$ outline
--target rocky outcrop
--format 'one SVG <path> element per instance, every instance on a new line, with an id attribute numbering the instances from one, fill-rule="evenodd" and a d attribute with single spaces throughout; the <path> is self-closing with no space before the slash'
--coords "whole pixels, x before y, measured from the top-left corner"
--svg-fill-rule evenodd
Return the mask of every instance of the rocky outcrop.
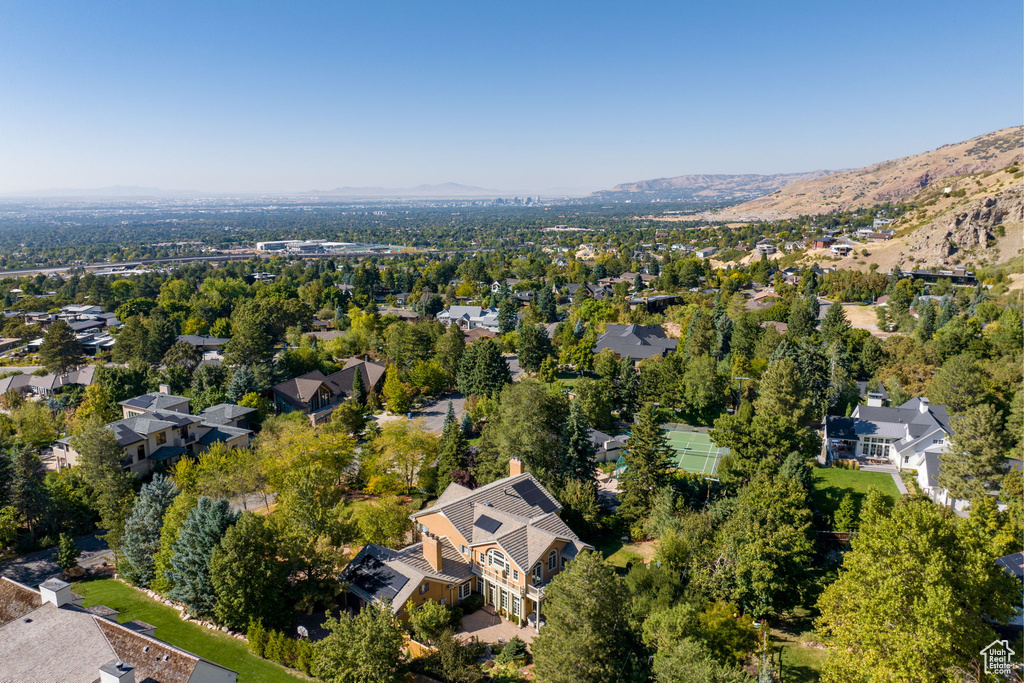
<path id="1" fill-rule="evenodd" d="M 916 238 L 909 241 L 908 248 L 918 258 L 928 263 L 951 265 L 950 259 L 960 253 L 976 247 L 986 249 L 996 240 L 998 227 L 1002 225 L 1004 234 L 1007 230 L 1019 230 L 1024 221 L 1024 191 L 1019 187 L 1004 190 L 996 195 L 976 200 L 963 209 L 940 217 L 913 233 Z"/>

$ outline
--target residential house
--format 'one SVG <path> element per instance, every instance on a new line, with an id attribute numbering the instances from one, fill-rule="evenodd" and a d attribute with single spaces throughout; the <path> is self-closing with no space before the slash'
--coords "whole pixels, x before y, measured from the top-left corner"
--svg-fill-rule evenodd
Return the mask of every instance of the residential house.
<path id="1" fill-rule="evenodd" d="M 567 283 L 561 287 L 553 286 L 553 291 L 556 295 L 560 294 L 562 290 L 566 291 L 570 298 L 575 298 L 582 287 L 586 288 L 595 300 L 601 300 L 613 296 L 613 292 L 610 287 L 601 285 L 572 283 Z"/>
<path id="2" fill-rule="evenodd" d="M 997 559 L 996 564 L 1008 575 L 1015 579 L 1024 593 L 1024 552 L 1017 552 Z M 1017 629 L 1024 629 L 1024 594 L 1021 599 L 1017 601 L 1013 614 L 1006 625 L 1014 627 Z"/>
<path id="3" fill-rule="evenodd" d="M 228 403 L 221 403 L 204 409 L 199 414 L 206 424 L 211 425 L 224 426 L 245 429 L 251 429 L 250 420 L 256 412 L 254 408 Z"/>
<path id="4" fill-rule="evenodd" d="M 103 606 L 82 608 L 82 598 L 72 592 L 69 583 L 56 579 L 49 579 L 34 589 L 6 577 L 0 577 L 0 679 L 7 681 L 43 681 L 115 683 L 235 683 L 238 675 L 233 671 L 154 637 L 155 627 L 140 621 L 117 622 L 118 612 Z"/>
<path id="5" fill-rule="evenodd" d="M 626 325 L 619 325 L 607 324 L 605 333 L 599 337 L 595 346 L 595 354 L 607 348 L 621 357 L 629 357 L 635 362 L 648 358 L 664 356 L 678 347 L 678 339 L 669 339 L 660 325 L 643 326 L 634 324 Z"/>
<path id="6" fill-rule="evenodd" d="M 830 248 L 830 252 L 836 256 L 845 257 L 849 256 L 854 250 L 854 247 L 844 244 L 833 244 Z"/>
<path id="7" fill-rule="evenodd" d="M 759 254 L 766 255 L 770 255 L 776 253 L 777 249 L 770 241 L 766 240 L 762 240 L 755 245 L 755 249 Z"/>
<path id="8" fill-rule="evenodd" d="M 279 412 L 289 412 L 298 411 L 310 416 L 312 423 L 318 424 L 326 420 L 337 406 L 351 396 L 355 373 L 359 372 L 367 392 L 374 388 L 379 392 L 383 384 L 386 366 L 367 360 L 353 357 L 346 360 L 342 370 L 326 375 L 316 370 L 275 385 L 271 389 L 275 406 Z"/>
<path id="9" fill-rule="evenodd" d="M 178 335 L 177 341 L 187 343 L 204 351 L 212 351 L 220 349 L 229 342 L 229 339 L 215 337 L 208 335 Z"/>
<path id="10" fill-rule="evenodd" d="M 650 313 L 662 313 L 667 310 L 670 306 L 678 305 L 683 301 L 679 295 L 658 295 L 644 296 L 631 298 L 627 302 L 632 311 L 640 307 Z"/>
<path id="11" fill-rule="evenodd" d="M 811 238 L 810 245 L 812 248 L 819 249 L 830 248 L 836 240 L 830 236 L 822 236 L 822 237 Z"/>
<path id="12" fill-rule="evenodd" d="M 454 322 L 463 330 L 482 328 L 494 332 L 499 332 L 498 315 L 498 307 L 483 308 L 479 306 L 457 305 L 441 311 L 436 315 L 436 319 L 447 326 Z"/>
<path id="13" fill-rule="evenodd" d="M 703 259 L 715 255 L 718 251 L 717 247 L 705 247 L 695 252 L 695 255 L 699 258 Z"/>
<path id="14" fill-rule="evenodd" d="M 870 462 L 889 462 L 899 470 L 908 469 L 916 471 L 923 466 L 928 452 L 937 455 L 948 448 L 948 439 L 953 433 L 945 406 L 932 406 L 927 398 L 914 398 L 897 407 L 886 407 L 880 394 L 868 394 L 868 404 L 855 407 L 850 417 L 826 416 L 824 431 L 825 445 L 834 458 L 837 452 Z"/>
<path id="15" fill-rule="evenodd" d="M 43 396 L 49 396 L 68 386 L 88 386 L 92 384 L 97 366 L 87 365 L 67 373 L 57 374 L 52 373 L 41 376 L 26 374 L 13 375 L 0 380 L 0 395 L 13 390 L 23 396 L 30 393 Z"/>
<path id="16" fill-rule="evenodd" d="M 590 433 L 591 440 L 597 449 L 595 458 L 597 462 L 605 463 L 608 462 L 616 462 L 622 456 L 628 438 L 627 434 L 612 436 L 591 428 Z"/>
<path id="17" fill-rule="evenodd" d="M 121 463 L 124 469 L 137 476 L 144 476 L 158 467 L 170 466 L 188 454 L 200 454 L 219 441 L 232 448 L 249 447 L 251 429 L 226 423 L 220 419 L 224 411 L 215 411 L 210 416 L 189 414 L 189 399 L 162 392 L 155 392 L 121 402 L 124 418 L 106 425 L 114 434 L 124 453 Z M 66 437 L 53 444 L 53 452 L 58 468 L 76 465 L 80 456 L 72 444 L 72 437 Z"/>
<path id="18" fill-rule="evenodd" d="M 406 619 L 410 607 L 431 600 L 454 607 L 474 593 L 483 594 L 485 604 L 518 625 L 528 624 L 538 629 L 543 625 L 543 605 L 547 583 L 584 549 L 589 549 L 557 515 L 562 507 L 533 475 L 523 472 L 522 460 L 511 458 L 509 476 L 473 490 L 452 482 L 433 506 L 411 514 L 419 541 L 398 551 L 371 544 L 365 545 L 339 577 L 346 583 L 351 607 L 358 607 L 387 597 L 394 613 Z"/>

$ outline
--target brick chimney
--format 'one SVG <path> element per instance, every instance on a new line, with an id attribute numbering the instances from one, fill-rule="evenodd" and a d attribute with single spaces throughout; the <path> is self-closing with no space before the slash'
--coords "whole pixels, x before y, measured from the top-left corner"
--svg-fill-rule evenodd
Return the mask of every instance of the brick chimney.
<path id="1" fill-rule="evenodd" d="M 442 548 L 440 539 L 429 532 L 424 532 L 422 542 L 424 557 L 434 570 L 438 572 L 442 571 Z"/>
<path id="2" fill-rule="evenodd" d="M 524 470 L 523 465 L 523 461 L 517 457 L 512 457 L 509 462 L 509 476 L 516 476 L 522 474 Z"/>
<path id="3" fill-rule="evenodd" d="M 100 667 L 100 674 L 99 683 L 135 683 L 134 667 L 130 666 L 119 660 L 112 660 Z"/>
<path id="4" fill-rule="evenodd" d="M 73 599 L 71 589 L 69 584 L 56 578 L 51 578 L 39 585 L 40 596 L 43 603 L 50 603 L 59 607 L 72 603 Z"/>

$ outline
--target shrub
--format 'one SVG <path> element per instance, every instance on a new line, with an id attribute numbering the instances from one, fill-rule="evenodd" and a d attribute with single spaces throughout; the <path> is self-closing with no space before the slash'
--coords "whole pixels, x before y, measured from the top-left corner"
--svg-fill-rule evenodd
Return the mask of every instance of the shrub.
<path id="1" fill-rule="evenodd" d="M 265 651 L 267 639 L 267 632 L 264 628 L 261 621 L 257 620 L 250 620 L 247 632 L 247 637 L 250 651 L 257 656 L 263 657 Z"/>
<path id="2" fill-rule="evenodd" d="M 513 663 L 525 663 L 528 655 L 526 645 L 527 644 L 516 635 L 508 641 L 502 649 L 496 659 L 500 664 Z"/>
<path id="3" fill-rule="evenodd" d="M 484 606 L 484 595 L 475 593 L 472 594 L 461 602 L 461 607 L 464 613 L 467 614 L 474 612 L 480 609 Z"/>

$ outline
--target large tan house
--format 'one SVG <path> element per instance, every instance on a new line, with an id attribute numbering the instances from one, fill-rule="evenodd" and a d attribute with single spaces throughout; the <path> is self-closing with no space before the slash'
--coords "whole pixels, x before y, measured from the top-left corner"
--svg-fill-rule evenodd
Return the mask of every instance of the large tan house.
<path id="1" fill-rule="evenodd" d="M 442 604 L 457 605 L 474 593 L 482 594 L 486 606 L 513 622 L 538 629 L 543 622 L 543 604 L 547 583 L 584 549 L 589 549 L 557 515 L 562 507 L 532 474 L 523 472 L 522 462 L 515 458 L 510 461 L 510 476 L 473 490 L 452 483 L 432 506 L 411 515 L 419 541 L 398 551 L 370 544 L 364 547 L 342 573 L 341 580 L 346 583 L 350 607 L 359 608 L 374 600 L 390 599 L 393 611 L 401 617 L 407 616 L 410 605 L 419 605 L 431 599 Z"/>

